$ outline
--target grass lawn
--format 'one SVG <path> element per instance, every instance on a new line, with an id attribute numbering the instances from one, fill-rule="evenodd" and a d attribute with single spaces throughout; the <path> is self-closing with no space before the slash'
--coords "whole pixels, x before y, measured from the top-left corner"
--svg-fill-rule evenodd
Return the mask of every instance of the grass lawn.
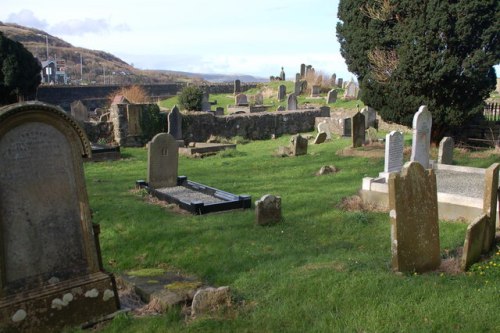
<path id="1" fill-rule="evenodd" d="M 101 225 L 101 246 L 105 268 L 117 274 L 126 270 L 171 266 L 195 275 L 211 286 L 229 285 L 235 297 L 233 310 L 218 316 L 186 321 L 177 307 L 160 316 L 137 318 L 122 314 L 102 328 L 102 332 L 408 332 L 500 332 L 500 251 L 489 262 L 474 265 L 471 273 L 455 275 L 432 273 L 420 275 L 397 275 L 390 270 L 390 227 L 388 214 L 373 212 L 347 212 L 337 207 L 343 198 L 357 194 L 363 177 L 377 175 L 383 168 L 383 158 L 369 158 L 338 156 L 334 152 L 349 145 L 349 139 L 339 139 L 319 145 L 310 144 L 307 156 L 281 158 L 272 156 L 279 145 L 288 145 L 290 135 L 275 140 L 255 141 L 218 155 L 202 159 L 179 158 L 179 174 L 188 176 L 192 180 L 236 194 L 251 194 L 253 203 L 266 193 L 282 196 L 283 223 L 270 227 L 259 227 L 254 224 L 254 209 L 199 216 L 175 213 L 171 210 L 150 204 L 143 199 L 140 192 L 133 191 L 135 180 L 146 178 L 147 154 L 144 148 L 122 148 L 123 159 L 115 162 L 87 163 L 85 169 L 90 202 L 95 222 Z M 441 251 L 444 257 L 463 244 L 466 224 L 440 222 Z M 498 156 L 473 159 L 460 156 L 460 161 L 479 167 L 486 167 L 498 160 Z M 335 165 L 341 172 L 322 176 L 313 175 L 324 165 Z"/>

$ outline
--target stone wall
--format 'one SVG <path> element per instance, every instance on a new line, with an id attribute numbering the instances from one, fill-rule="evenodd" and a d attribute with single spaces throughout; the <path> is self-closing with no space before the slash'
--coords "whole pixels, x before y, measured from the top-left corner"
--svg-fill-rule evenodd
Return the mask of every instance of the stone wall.
<path id="1" fill-rule="evenodd" d="M 114 134 L 113 129 L 114 131 L 113 123 L 109 122 L 83 122 L 83 126 L 88 138 L 92 142 L 96 143 L 102 140 L 104 140 L 109 143 L 114 141 Z"/>

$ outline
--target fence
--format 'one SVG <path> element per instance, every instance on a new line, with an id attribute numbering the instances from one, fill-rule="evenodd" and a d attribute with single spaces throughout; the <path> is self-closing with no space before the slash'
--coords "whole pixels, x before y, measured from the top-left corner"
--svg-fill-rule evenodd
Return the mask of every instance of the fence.
<path id="1" fill-rule="evenodd" d="M 486 120 L 494 122 L 500 123 L 500 104 L 498 103 L 488 103 L 490 104 L 486 104 L 484 109 L 483 114 Z"/>

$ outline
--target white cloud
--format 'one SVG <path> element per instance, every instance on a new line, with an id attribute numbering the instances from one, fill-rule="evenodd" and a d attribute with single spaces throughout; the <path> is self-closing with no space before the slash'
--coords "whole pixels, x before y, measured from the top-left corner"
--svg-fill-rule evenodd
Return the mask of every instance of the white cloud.
<path id="1" fill-rule="evenodd" d="M 31 10 L 24 9 L 16 13 L 9 14 L 6 20 L 6 22 L 19 24 L 20 25 L 39 29 L 43 30 L 47 28 L 48 24 L 46 20 L 41 19 L 37 18 Z"/>
<path id="2" fill-rule="evenodd" d="M 74 35 L 79 36 L 89 34 L 98 34 L 102 32 L 119 31 L 121 32 L 130 30 L 127 24 L 121 24 L 114 26 L 110 26 L 107 20 L 103 18 L 97 19 L 86 18 L 84 19 L 76 20 L 76 19 L 59 22 L 51 26 L 50 27 L 50 32 L 54 34 L 63 35 Z"/>

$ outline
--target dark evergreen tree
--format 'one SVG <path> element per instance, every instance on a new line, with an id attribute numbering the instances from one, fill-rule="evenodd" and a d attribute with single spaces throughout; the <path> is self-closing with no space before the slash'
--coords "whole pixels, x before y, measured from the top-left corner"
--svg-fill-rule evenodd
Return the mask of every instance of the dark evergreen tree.
<path id="1" fill-rule="evenodd" d="M 341 51 L 350 71 L 356 75 L 361 89 L 360 100 L 376 109 L 384 120 L 410 126 L 414 115 L 420 105 L 427 105 L 433 117 L 433 141 L 437 142 L 447 129 L 458 129 L 467 121 L 482 111 L 484 101 L 495 88 L 496 80 L 494 65 L 500 62 L 500 1 L 496 0 L 397 0 L 340 0 L 338 13 L 337 36 L 341 46 Z"/>
<path id="2" fill-rule="evenodd" d="M 12 40 L 6 37 L 0 32 L 0 105 L 8 104 L 24 100 L 26 96 L 33 95 L 41 81 L 41 66 L 38 60 L 20 43 Z"/>
<path id="3" fill-rule="evenodd" d="M 203 90 L 197 86 L 191 85 L 182 89 L 182 90 L 179 96 L 179 103 L 182 108 L 189 111 L 200 111 L 202 107 L 203 94 Z"/>

